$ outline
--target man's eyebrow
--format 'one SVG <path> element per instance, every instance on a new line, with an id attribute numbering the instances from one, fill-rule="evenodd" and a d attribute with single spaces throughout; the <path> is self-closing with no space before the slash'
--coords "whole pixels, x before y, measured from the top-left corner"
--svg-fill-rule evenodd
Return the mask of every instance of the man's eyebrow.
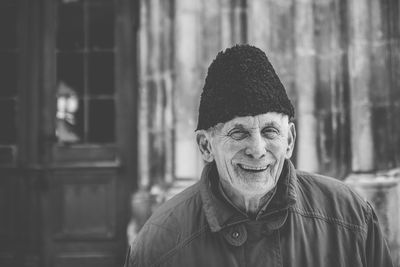
<path id="1" fill-rule="evenodd" d="M 275 127 L 280 128 L 280 124 L 274 121 L 269 121 L 271 122 L 267 122 L 263 124 L 262 128 L 269 126 L 271 126 Z"/>
<path id="2" fill-rule="evenodd" d="M 228 132 L 234 129 L 246 130 L 250 130 L 254 128 L 252 125 L 248 125 L 240 123 L 235 123 L 235 124 L 227 126 L 225 130 L 226 131 Z"/>
<path id="3" fill-rule="evenodd" d="M 246 126 L 240 123 L 236 123 L 233 125 L 229 127 L 231 128 L 245 128 Z"/>
<path id="4" fill-rule="evenodd" d="M 240 123 L 235 123 L 235 124 L 227 126 L 226 129 L 228 130 L 236 128 L 242 129 L 249 128 L 245 125 Z"/>
<path id="5" fill-rule="evenodd" d="M 229 125 L 225 127 L 224 127 L 226 131 L 229 131 L 233 129 L 251 129 L 255 128 L 251 125 L 251 126 L 241 123 L 234 123 L 233 125 Z M 280 123 L 278 123 L 274 121 L 269 121 L 264 123 L 263 123 L 260 128 L 263 128 L 271 126 L 278 128 L 281 128 L 279 124 Z"/>

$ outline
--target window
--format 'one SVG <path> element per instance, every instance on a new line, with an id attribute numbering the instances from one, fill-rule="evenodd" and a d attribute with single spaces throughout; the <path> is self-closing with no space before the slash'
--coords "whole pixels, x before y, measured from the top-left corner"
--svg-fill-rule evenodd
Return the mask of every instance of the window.
<path id="1" fill-rule="evenodd" d="M 60 0 L 58 6 L 58 20 L 56 54 L 57 66 L 57 95 L 56 134 L 59 143 L 115 143 L 115 105 L 114 66 L 114 24 L 115 16 L 113 0 Z"/>

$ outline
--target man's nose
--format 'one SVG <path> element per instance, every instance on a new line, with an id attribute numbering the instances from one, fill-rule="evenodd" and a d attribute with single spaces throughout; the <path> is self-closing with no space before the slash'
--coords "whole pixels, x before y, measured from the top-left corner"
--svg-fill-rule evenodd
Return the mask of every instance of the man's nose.
<path id="1" fill-rule="evenodd" d="M 261 135 L 261 134 L 258 133 L 251 136 L 248 141 L 247 147 L 245 151 L 246 155 L 247 155 L 255 159 L 259 159 L 265 157 L 266 153 L 266 142 Z"/>

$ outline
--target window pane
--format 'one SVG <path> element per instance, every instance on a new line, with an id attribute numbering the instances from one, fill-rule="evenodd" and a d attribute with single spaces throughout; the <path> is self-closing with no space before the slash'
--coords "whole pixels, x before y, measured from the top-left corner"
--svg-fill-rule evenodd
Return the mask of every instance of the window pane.
<path id="1" fill-rule="evenodd" d="M 83 142 L 84 136 L 84 102 L 73 95 L 58 95 L 57 100 L 57 116 L 56 135 L 59 142 L 74 143 Z"/>
<path id="2" fill-rule="evenodd" d="M 15 123 L 16 119 L 16 104 L 15 100 L 0 100 L 0 123 L 1 127 L 0 134 L 0 144 L 12 144 L 16 142 L 16 127 Z"/>
<path id="3" fill-rule="evenodd" d="M 58 21 L 58 30 L 57 47 L 62 50 L 66 50 L 77 49 L 83 48 L 84 43 L 83 10 L 83 6 L 80 2 L 76 1 L 62 1 L 66 4 L 60 4 L 59 8 Z"/>
<path id="4" fill-rule="evenodd" d="M 115 106 L 113 98 L 114 92 L 114 29 L 115 13 L 113 0 L 58 0 L 59 4 L 58 40 L 57 65 L 57 135 L 60 142 L 106 143 L 115 141 L 114 125 L 115 121 Z"/>
<path id="5" fill-rule="evenodd" d="M 0 39 L 0 49 L 11 49 L 16 48 L 17 30 L 17 16 L 16 7 L 12 7 L 6 6 L 8 7 L 0 7 L 0 34 L 1 38 Z"/>
<path id="6" fill-rule="evenodd" d="M 16 53 L 0 53 L 0 74 L 1 72 L 0 79 L 0 97 L 11 97 L 16 96 L 17 92 L 17 57 Z"/>
<path id="7" fill-rule="evenodd" d="M 112 48 L 114 45 L 114 10 L 112 5 L 94 5 L 89 7 L 89 48 L 93 49 L 97 49 Z"/>
<path id="8" fill-rule="evenodd" d="M 89 91 L 91 95 L 112 95 L 114 91 L 114 62 L 113 53 L 109 52 L 90 53 L 89 57 L 89 75 L 88 79 L 89 85 Z"/>
<path id="9" fill-rule="evenodd" d="M 57 78 L 58 84 L 62 83 L 66 85 L 70 89 L 80 96 L 83 94 L 84 82 L 84 76 L 83 69 L 84 71 L 83 62 L 83 57 L 82 53 L 58 53 L 57 62 Z"/>
<path id="10" fill-rule="evenodd" d="M 89 132 L 88 141 L 91 142 L 103 143 L 112 142 L 115 140 L 115 115 L 114 100 L 91 100 L 89 108 Z"/>

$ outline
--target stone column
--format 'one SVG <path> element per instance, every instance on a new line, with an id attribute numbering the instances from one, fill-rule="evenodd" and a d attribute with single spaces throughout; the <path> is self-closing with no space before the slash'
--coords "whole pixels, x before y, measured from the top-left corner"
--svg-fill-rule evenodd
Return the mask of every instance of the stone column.
<path id="1" fill-rule="evenodd" d="M 201 51 L 201 44 L 203 40 L 200 37 L 201 23 L 200 19 L 201 3 L 198 1 L 175 0 L 175 9 L 176 19 L 174 27 L 175 31 L 174 47 L 175 55 L 174 59 L 175 63 L 174 114 L 174 123 L 175 127 L 174 138 L 174 150 L 175 158 L 174 162 L 175 178 L 180 179 L 197 178 L 201 170 L 201 166 L 200 155 L 196 143 L 194 130 L 196 130 L 198 101 L 201 90 L 201 85 L 199 79 L 199 59 Z"/>
<path id="2" fill-rule="evenodd" d="M 173 181 L 173 84 L 174 66 L 173 57 L 174 51 L 172 46 L 174 35 L 173 27 L 174 23 L 174 0 L 140 0 L 140 17 L 138 53 L 139 57 L 139 88 L 131 88 L 139 91 L 138 144 L 138 191 L 133 194 L 131 199 L 132 217 L 127 230 L 129 240 L 132 241 L 143 224 L 151 214 L 152 210 L 165 198 L 165 187 Z"/>
<path id="3" fill-rule="evenodd" d="M 173 117 L 173 84 L 174 64 L 172 56 L 174 52 L 172 44 L 174 36 L 173 32 L 174 12 L 173 0 L 152 0 L 150 1 L 141 1 L 140 6 L 139 53 L 140 58 L 139 67 L 139 143 L 139 188 L 145 190 L 156 184 L 171 183 L 173 175 L 173 149 L 172 145 Z"/>
<path id="4" fill-rule="evenodd" d="M 308 171 L 317 172 L 319 168 L 319 164 L 317 146 L 317 125 L 315 100 L 316 94 L 316 53 L 314 41 L 314 25 L 313 0 L 296 1 L 294 21 L 295 33 L 295 50 L 296 56 L 295 83 L 298 94 L 298 104 L 297 111 L 298 117 L 297 130 L 298 134 L 297 149 L 297 168 Z"/>
<path id="5" fill-rule="evenodd" d="M 371 121 L 371 113 L 370 86 L 371 72 L 370 46 L 372 45 L 369 41 L 370 21 L 368 1 L 360 0 L 362 1 L 350 1 L 348 6 L 349 22 L 349 49 L 348 53 L 349 63 L 349 69 L 351 105 L 351 127 L 352 167 L 352 171 L 357 172 L 369 172 L 374 170 L 374 154 L 373 139 Z"/>

